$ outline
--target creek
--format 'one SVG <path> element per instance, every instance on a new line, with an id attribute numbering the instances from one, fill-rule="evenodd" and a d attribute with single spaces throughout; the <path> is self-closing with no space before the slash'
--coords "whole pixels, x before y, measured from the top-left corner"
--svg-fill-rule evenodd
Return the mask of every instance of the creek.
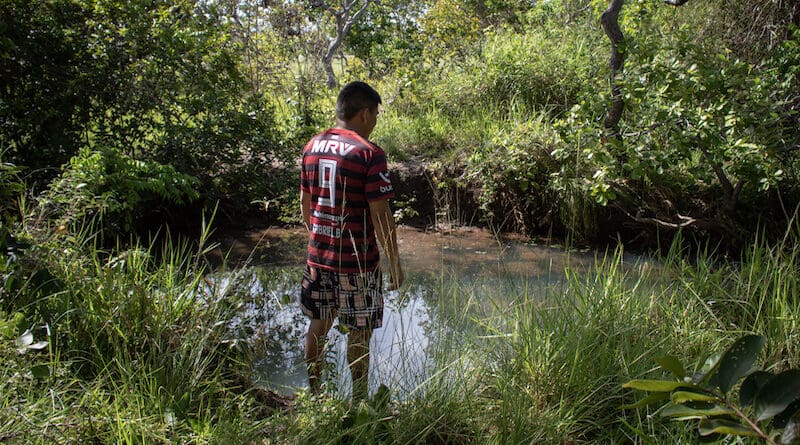
<path id="1" fill-rule="evenodd" d="M 492 314 L 502 313 L 504 307 L 536 300 L 549 287 L 566 285 L 565 270 L 580 273 L 592 270 L 597 254 L 589 251 L 570 251 L 562 248 L 532 244 L 520 237 L 497 237 L 484 229 L 468 228 L 429 232 L 401 226 L 398 230 L 398 241 L 407 281 L 400 290 L 385 293 L 384 327 L 374 331 L 371 343 L 370 388 L 373 393 L 378 385 L 385 384 L 400 398 L 421 390 L 438 360 L 457 360 L 459 348 L 468 347 L 471 336 L 487 335 L 487 330 L 479 327 Z M 249 246 L 251 259 L 248 266 L 230 272 L 245 282 L 251 297 L 238 323 L 245 326 L 254 344 L 256 353 L 254 375 L 256 383 L 288 395 L 307 385 L 303 347 L 308 321 L 299 311 L 299 282 L 304 261 L 306 236 L 302 229 L 270 229 L 248 234 L 251 241 L 256 240 L 257 247 Z M 346 338 L 335 324 L 328 339 L 326 359 L 330 384 L 334 392 L 345 398 L 349 392 L 349 372 L 346 365 Z M 229 246 L 229 251 L 244 250 L 247 242 Z"/>

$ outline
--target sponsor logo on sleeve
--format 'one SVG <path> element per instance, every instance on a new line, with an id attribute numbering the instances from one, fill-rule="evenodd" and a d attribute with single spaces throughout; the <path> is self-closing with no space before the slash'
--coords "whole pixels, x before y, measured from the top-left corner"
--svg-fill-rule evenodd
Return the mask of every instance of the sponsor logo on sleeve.
<path id="1" fill-rule="evenodd" d="M 388 193 L 393 191 L 393 187 L 389 178 L 388 174 L 384 173 L 385 172 L 380 172 L 379 174 L 380 178 L 388 185 L 383 186 L 385 185 L 380 186 L 380 189 L 381 193 Z"/>

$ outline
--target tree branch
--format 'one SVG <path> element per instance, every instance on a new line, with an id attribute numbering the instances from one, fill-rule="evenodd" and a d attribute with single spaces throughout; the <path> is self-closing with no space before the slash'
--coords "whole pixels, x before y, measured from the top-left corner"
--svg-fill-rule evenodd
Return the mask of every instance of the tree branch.
<path id="1" fill-rule="evenodd" d="M 342 5 L 342 9 L 333 12 L 336 22 L 336 34 L 329 44 L 325 53 L 322 57 L 322 63 L 327 76 L 327 85 L 329 89 L 334 89 L 338 83 L 332 65 L 333 58 L 353 24 L 362 16 L 371 3 L 375 3 L 375 0 L 363 0 L 363 3 L 355 13 L 352 13 L 353 9 L 359 2 L 359 0 L 345 0 Z"/>
<path id="2" fill-rule="evenodd" d="M 624 65 L 624 55 L 619 46 L 624 43 L 624 37 L 618 23 L 618 17 L 624 2 L 623 0 L 611 0 L 608 8 L 601 14 L 601 26 L 611 42 L 612 49 L 612 53 L 609 64 L 611 70 L 609 78 L 612 99 L 612 103 L 604 120 L 604 126 L 609 132 L 612 138 L 621 141 L 621 135 L 619 129 L 619 122 L 621 118 L 624 107 L 624 102 L 622 98 L 622 88 L 617 82 L 617 76 L 622 72 Z"/>
<path id="3" fill-rule="evenodd" d="M 672 229 L 678 229 L 694 225 L 698 220 L 694 218 L 685 216 L 678 214 L 677 216 L 682 222 L 672 222 L 666 221 L 656 218 L 639 216 L 639 214 L 633 215 L 620 207 L 616 207 L 625 213 L 626 215 L 637 223 L 654 225 Z"/>
<path id="4" fill-rule="evenodd" d="M 725 173 L 721 165 L 713 160 L 707 148 L 698 140 L 698 147 L 711 168 L 714 172 L 720 182 L 721 185 L 726 196 L 731 198 L 735 198 L 735 189 Z M 739 189 L 742 187 L 737 184 L 737 188 Z"/>
<path id="5" fill-rule="evenodd" d="M 349 29 L 355 22 L 357 22 L 369 6 L 371 3 L 377 3 L 373 0 L 366 0 L 363 5 L 352 17 L 347 23 L 347 28 L 346 33 Z"/>

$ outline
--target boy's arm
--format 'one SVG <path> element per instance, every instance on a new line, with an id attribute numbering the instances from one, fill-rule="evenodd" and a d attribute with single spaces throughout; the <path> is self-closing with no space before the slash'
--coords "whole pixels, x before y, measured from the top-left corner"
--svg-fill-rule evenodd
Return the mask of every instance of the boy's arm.
<path id="1" fill-rule="evenodd" d="M 301 208 L 301 213 L 304 224 L 307 230 L 311 230 L 310 215 L 311 199 L 311 195 L 301 190 L 300 194 Z"/>
<path id="2" fill-rule="evenodd" d="M 403 284 L 404 278 L 404 274 L 400 260 L 396 234 L 396 228 L 392 213 L 387 199 L 380 200 L 369 202 L 370 211 L 372 222 L 375 228 L 377 237 L 382 246 L 388 258 L 389 264 L 390 279 L 389 290 L 393 290 L 398 288 Z"/>

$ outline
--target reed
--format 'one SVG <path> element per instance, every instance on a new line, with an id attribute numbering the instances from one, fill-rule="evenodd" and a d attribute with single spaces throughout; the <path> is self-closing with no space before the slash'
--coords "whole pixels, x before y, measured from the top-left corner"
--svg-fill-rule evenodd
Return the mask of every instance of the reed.
<path id="1" fill-rule="evenodd" d="M 798 273 L 797 246 L 770 246 L 758 241 L 740 262 L 727 262 L 702 253 L 689 259 L 678 241 L 666 258 L 656 259 L 626 256 L 621 248 L 600 256 L 589 270 L 566 270 L 567 280 L 553 284 L 519 284 L 492 292 L 481 280 L 441 274 L 435 301 L 439 301 L 450 326 L 470 339 L 439 335 L 431 377 L 387 412 L 361 416 L 363 424 L 386 422 L 384 443 L 686 443 L 698 440 L 692 427 L 660 418 L 652 409 L 624 410 L 620 407 L 635 398 L 621 385 L 632 378 L 663 378 L 665 373 L 655 364 L 656 357 L 668 354 L 699 360 L 692 365 L 699 368 L 706 356 L 746 332 L 762 332 L 770 338 L 767 363 L 783 369 L 797 365 L 797 323 L 800 316 L 796 294 Z M 333 420 L 335 434 L 326 436 L 327 427 L 307 435 L 302 443 L 338 443 L 359 427 Z M 297 419 L 283 419 L 292 422 L 309 414 L 300 409 Z M 454 302 L 462 311 L 452 311 Z"/>
<path id="2" fill-rule="evenodd" d="M 229 321 L 236 314 L 241 288 L 217 286 L 207 278 L 204 257 L 208 232 L 204 232 L 198 245 L 175 240 L 103 250 L 85 233 L 66 238 L 53 237 L 28 250 L 25 267 L 18 273 L 40 276 L 18 290 L 14 300 L 3 301 L 4 306 L 21 315 L 11 330 L 31 328 L 36 339 L 49 342 L 47 351 L 27 351 L 23 356 L 13 349 L 13 337 L 3 339 L 2 360 L 16 363 L 0 399 L 0 440 L 15 443 L 69 443 L 86 440 L 101 443 L 148 443 L 207 442 L 218 434 L 231 436 L 231 425 L 238 425 L 249 408 L 240 377 L 248 372 L 246 355 L 237 333 L 229 330 Z M 247 435 L 251 428 L 233 428 L 239 438 Z"/>
<path id="3" fill-rule="evenodd" d="M 338 397 L 314 397 L 300 389 L 291 410 L 267 410 L 243 389 L 237 375 L 246 373 L 251 365 L 247 332 L 239 332 L 232 321 L 252 299 L 251 270 L 232 271 L 224 283 L 205 269 L 202 247 L 179 242 L 102 251 L 87 236 L 67 242 L 50 240 L 28 250 L 25 269 L 38 271 L 11 295 L 4 292 L 0 352 L 5 365 L 0 372 L 0 441 L 11 443 L 427 443 L 686 443 L 696 440 L 691 426 L 662 420 L 651 408 L 623 411 L 620 407 L 639 398 L 621 386 L 631 379 L 667 377 L 654 360 L 665 353 L 700 361 L 748 331 L 763 334 L 768 338 L 767 355 L 762 361 L 778 370 L 799 366 L 798 243 L 790 241 L 778 246 L 758 240 L 739 261 L 728 261 L 707 253 L 689 255 L 678 241 L 664 258 L 634 257 L 619 248 L 597 256 L 593 266 L 548 272 L 564 279 L 532 280 L 478 273 L 466 276 L 443 269 L 427 281 L 425 298 L 432 315 L 424 376 L 411 387 L 379 389 L 370 402 L 353 406 Z M 47 340 L 47 348 L 18 353 L 14 338 L 30 326 L 36 341 Z"/>

